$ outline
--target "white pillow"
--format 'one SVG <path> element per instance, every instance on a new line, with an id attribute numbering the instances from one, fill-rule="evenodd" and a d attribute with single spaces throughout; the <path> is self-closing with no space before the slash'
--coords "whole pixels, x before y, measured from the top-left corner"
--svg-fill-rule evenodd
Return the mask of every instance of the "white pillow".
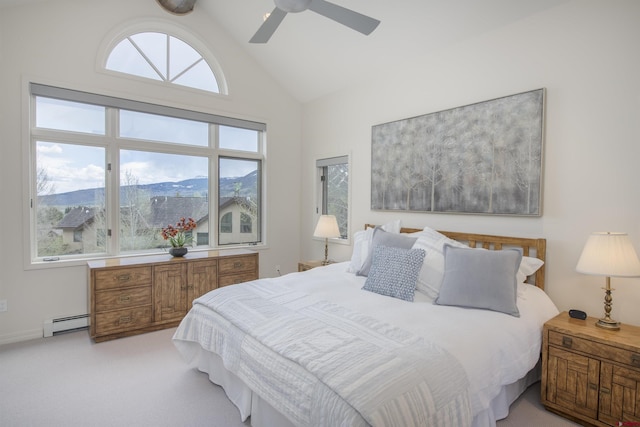
<path id="1" fill-rule="evenodd" d="M 517 274 L 517 283 L 523 283 L 526 281 L 527 277 L 533 275 L 545 262 L 537 258 L 531 257 L 523 256 Z"/>
<path id="2" fill-rule="evenodd" d="M 356 232 L 353 237 L 354 243 L 350 265 L 347 269 L 347 272 L 354 273 L 358 272 L 362 267 L 370 252 L 370 246 L 373 236 L 374 228 L 370 228 Z M 400 219 L 381 226 L 382 229 L 388 232 L 395 233 L 400 233 L 401 223 Z"/>
<path id="3" fill-rule="evenodd" d="M 437 298 L 443 280 L 445 263 L 444 254 L 444 245 L 448 244 L 454 247 L 465 248 L 469 247 L 466 245 L 451 239 L 436 231 L 426 226 L 423 231 L 410 234 L 414 237 L 418 237 L 412 248 L 425 250 L 426 254 L 416 285 L 416 289 L 433 299 Z"/>

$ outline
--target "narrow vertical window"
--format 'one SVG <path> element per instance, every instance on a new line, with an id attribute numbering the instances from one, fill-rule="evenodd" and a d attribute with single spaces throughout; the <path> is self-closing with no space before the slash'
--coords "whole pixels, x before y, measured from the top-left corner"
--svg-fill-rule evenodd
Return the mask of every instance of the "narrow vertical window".
<path id="1" fill-rule="evenodd" d="M 316 165 L 318 170 L 319 184 L 319 199 L 318 214 L 329 215 L 335 215 L 338 223 L 342 239 L 347 239 L 349 234 L 349 163 L 348 156 L 342 156 L 338 157 L 328 158 L 317 160 Z"/>

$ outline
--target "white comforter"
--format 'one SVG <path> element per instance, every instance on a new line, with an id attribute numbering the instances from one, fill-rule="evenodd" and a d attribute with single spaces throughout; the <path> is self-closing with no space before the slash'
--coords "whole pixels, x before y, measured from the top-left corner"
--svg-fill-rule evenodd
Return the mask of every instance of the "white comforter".
<path id="1" fill-rule="evenodd" d="M 341 263 L 300 273 L 295 273 L 275 279 L 263 279 L 258 281 L 261 285 L 281 289 L 295 290 L 294 294 L 308 294 L 307 299 L 311 298 L 319 302 L 329 302 L 345 308 L 348 312 L 358 313 L 416 335 L 428 343 L 435 343 L 461 365 L 468 382 L 472 416 L 486 409 L 503 386 L 514 382 L 524 376 L 537 363 L 540 353 L 542 324 L 557 313 L 557 309 L 542 291 L 530 285 L 521 285 L 518 294 L 518 308 L 522 317 L 516 318 L 505 314 L 488 311 L 434 305 L 429 298 L 418 292 L 413 303 L 379 295 L 361 290 L 365 279 L 346 272 L 347 264 Z M 214 323 L 223 321 L 218 315 L 201 303 L 209 304 L 220 293 L 225 293 L 223 288 L 208 294 L 194 304 L 194 308 L 181 324 L 173 338 L 177 341 L 198 341 L 203 348 L 210 346 L 211 337 L 195 324 L 202 324 L 202 317 L 216 318 Z"/>

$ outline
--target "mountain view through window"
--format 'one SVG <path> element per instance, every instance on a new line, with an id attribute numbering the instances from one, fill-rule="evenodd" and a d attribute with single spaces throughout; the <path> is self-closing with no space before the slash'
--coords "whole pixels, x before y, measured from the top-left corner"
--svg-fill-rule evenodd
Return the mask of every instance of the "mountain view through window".
<path id="1" fill-rule="evenodd" d="M 198 227 L 189 232 L 190 246 L 211 246 L 260 243 L 260 206 L 262 157 L 260 151 L 261 131 L 192 120 L 97 106 L 36 96 L 36 125 L 32 132 L 35 169 L 34 184 L 36 197 L 32 201 L 34 209 L 35 257 L 45 260 L 90 255 L 159 251 L 169 245 L 161 236 L 162 228 L 175 224 L 182 218 L 193 218 Z M 109 114 L 119 116 L 119 120 L 106 120 Z M 119 127 L 109 128 L 109 123 L 119 123 Z"/>

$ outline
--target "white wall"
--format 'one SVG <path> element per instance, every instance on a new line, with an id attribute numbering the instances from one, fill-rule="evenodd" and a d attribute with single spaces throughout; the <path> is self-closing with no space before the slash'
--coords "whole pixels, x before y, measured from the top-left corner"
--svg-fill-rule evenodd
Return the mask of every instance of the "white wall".
<path id="1" fill-rule="evenodd" d="M 43 320 L 87 312 L 87 283 L 85 266 L 29 270 L 24 268 L 23 253 L 28 252 L 23 239 L 23 227 L 28 218 L 23 216 L 26 186 L 21 179 L 27 174 L 23 167 L 23 147 L 28 141 L 26 82 L 31 81 L 76 89 L 265 122 L 268 126 L 267 201 L 268 225 L 266 231 L 269 248 L 260 251 L 260 276 L 272 276 L 276 274 L 274 266 L 279 263 L 283 272 L 295 270 L 299 252 L 300 184 L 293 176 L 300 176 L 301 170 L 297 162 L 290 160 L 300 158 L 301 120 L 301 105 L 287 94 L 221 30 L 215 19 L 202 12 L 179 17 L 163 12 L 154 1 L 103 0 L 58 0 L 3 8 L 0 14 L 0 171 L 2 208 L 0 212 L 0 223 L 5 224 L 0 252 L 0 298 L 8 301 L 8 311 L 0 314 L 0 343 L 42 336 Z M 99 72 L 96 65 L 101 46 L 106 36 L 124 25 L 149 19 L 162 23 L 171 23 L 191 32 L 209 46 L 226 73 L 231 95 L 227 98 L 199 94 L 194 92 L 161 88 L 153 84 L 137 82 Z"/>
<path id="2" fill-rule="evenodd" d="M 314 160 L 325 156 L 352 153 L 352 231 L 360 229 L 364 223 L 381 223 L 401 217 L 403 225 L 417 227 L 428 225 L 437 229 L 547 238 L 547 291 L 560 310 L 579 308 L 596 317 L 603 315 L 604 278 L 581 275 L 574 270 L 585 240 L 592 231 L 627 231 L 640 253 L 640 193 L 638 189 L 640 146 L 640 1 L 577 0 L 484 35 L 462 42 L 438 52 L 407 52 L 407 61 L 386 65 L 382 56 L 379 70 L 361 78 L 363 82 L 304 107 L 303 122 L 303 189 L 314 189 Z M 547 88 L 543 216 L 535 218 L 380 212 L 370 210 L 371 126 L 534 89 Z M 613 318 L 640 326 L 640 279 L 614 279 Z M 302 229 L 303 259 L 317 259 L 323 257 L 323 243 L 312 240 L 314 196 L 312 192 L 304 192 Z M 329 249 L 332 259 L 345 260 L 350 257 L 351 246 L 332 244 Z"/>

